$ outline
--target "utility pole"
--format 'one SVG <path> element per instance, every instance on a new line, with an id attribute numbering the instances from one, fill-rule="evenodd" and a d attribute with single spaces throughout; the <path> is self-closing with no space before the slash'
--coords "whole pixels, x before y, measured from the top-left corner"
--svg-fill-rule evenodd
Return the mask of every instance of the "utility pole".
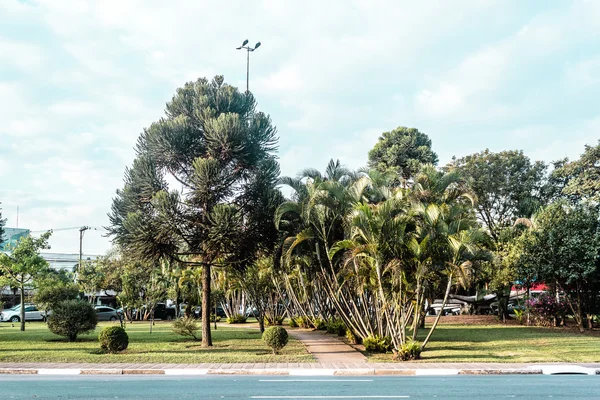
<path id="1" fill-rule="evenodd" d="M 87 226 L 81 226 L 79 230 L 79 239 L 80 243 L 79 250 L 79 269 L 83 268 L 82 267 L 82 255 L 83 257 L 82 247 L 84 232 L 87 230 L 92 229 L 91 227 Z"/>
<path id="2" fill-rule="evenodd" d="M 249 93 L 249 54 L 257 49 L 261 44 L 261 42 L 257 42 L 255 46 L 253 48 L 247 45 L 248 44 L 248 40 L 246 38 L 240 47 L 236 48 L 238 50 L 244 49 L 247 50 L 247 88 L 246 93 Z"/>

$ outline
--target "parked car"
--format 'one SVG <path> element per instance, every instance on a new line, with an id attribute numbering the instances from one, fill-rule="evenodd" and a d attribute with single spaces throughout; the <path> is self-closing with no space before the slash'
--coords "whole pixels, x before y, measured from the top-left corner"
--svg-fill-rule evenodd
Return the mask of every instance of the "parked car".
<path id="1" fill-rule="evenodd" d="M 14 322 L 12 323 L 20 322 L 21 318 L 21 307 L 22 306 L 18 305 L 6 310 L 3 310 L 0 314 L 0 321 L 5 322 Z M 45 315 L 33 304 L 25 304 L 25 321 L 45 321 Z"/>
<path id="2" fill-rule="evenodd" d="M 167 320 L 171 320 L 175 319 L 176 315 L 176 311 L 175 307 L 167 307 L 166 304 L 162 303 L 157 303 L 154 309 L 154 319 Z"/>
<path id="3" fill-rule="evenodd" d="M 99 321 L 115 321 L 119 319 L 118 311 L 115 309 L 111 307 L 105 306 L 95 306 Z"/>

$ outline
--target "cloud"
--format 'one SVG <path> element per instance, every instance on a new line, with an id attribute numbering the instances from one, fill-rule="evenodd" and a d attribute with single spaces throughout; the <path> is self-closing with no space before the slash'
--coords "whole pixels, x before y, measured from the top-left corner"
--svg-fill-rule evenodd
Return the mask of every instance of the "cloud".
<path id="1" fill-rule="evenodd" d="M 41 47 L 27 43 L 5 39 L 0 36 L 0 62 L 5 65 L 11 65 L 22 70 L 28 71 L 42 68 L 46 57 Z"/>
<path id="2" fill-rule="evenodd" d="M 291 176 L 307 166 L 323 169 L 330 158 L 338 158 L 351 168 L 361 167 L 380 133 L 402 125 L 416 127 L 430 136 L 441 160 L 483 149 L 523 148 L 535 157 L 550 159 L 566 152 L 570 155 L 593 136 L 598 63 L 599 2 L 579 1 L 530 8 L 517 1 L 434 1 L 425 3 L 381 0 L 283 2 L 274 0 L 218 2 L 178 1 L 176 5 L 156 0 L 82 2 L 75 0 L 0 1 L 0 98 L 4 99 L 0 114 L 0 175 L 4 179 L 0 199 L 13 222 L 17 203 L 21 204 L 22 223 L 37 228 L 106 224 L 113 191 L 122 185 L 123 169 L 133 161 L 135 141 L 143 129 L 164 115 L 164 105 L 184 82 L 223 73 L 227 82 L 245 88 L 246 53 L 234 49 L 245 39 L 264 43 L 250 58 L 250 87 L 259 102 L 259 109 L 270 114 L 279 131 L 281 170 Z M 52 239 L 56 248 L 77 249 L 77 232 L 68 231 Z M 99 252 L 109 244 L 90 233 L 89 240 L 97 240 Z"/>

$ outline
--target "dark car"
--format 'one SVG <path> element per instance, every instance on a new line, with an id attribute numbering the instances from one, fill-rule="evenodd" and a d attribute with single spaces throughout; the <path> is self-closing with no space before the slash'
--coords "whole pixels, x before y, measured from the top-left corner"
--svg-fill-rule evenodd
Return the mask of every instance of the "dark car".
<path id="1" fill-rule="evenodd" d="M 172 320 L 176 318 L 176 311 L 175 307 L 168 307 L 163 303 L 159 303 L 155 306 L 154 311 L 154 319 L 167 320 Z"/>

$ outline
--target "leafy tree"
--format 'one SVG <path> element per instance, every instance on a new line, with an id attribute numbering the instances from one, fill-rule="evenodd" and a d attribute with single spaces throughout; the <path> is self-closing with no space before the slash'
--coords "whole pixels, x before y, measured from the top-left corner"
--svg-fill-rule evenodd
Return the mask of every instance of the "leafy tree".
<path id="1" fill-rule="evenodd" d="M 537 214 L 531 228 L 526 231 L 520 240 L 521 252 L 521 268 L 518 274 L 526 279 L 533 277 L 550 285 L 555 285 L 557 291 L 564 291 L 568 303 L 579 327 L 583 332 L 583 316 L 586 312 L 591 315 L 596 302 L 600 281 L 600 268 L 599 264 L 600 244 L 599 215 L 596 208 L 583 204 L 571 206 L 564 202 L 558 202 L 550 205 Z"/>
<path id="2" fill-rule="evenodd" d="M 514 150 L 495 153 L 487 150 L 454 160 L 446 166 L 446 170 L 459 172 L 468 182 L 477 198 L 477 216 L 487 229 L 494 242 L 498 242 L 502 230 L 512 225 L 518 217 L 530 217 L 539 207 L 544 205 L 545 201 L 543 189 L 545 180 L 546 166 L 543 162 L 532 162 L 523 152 Z"/>
<path id="3" fill-rule="evenodd" d="M 264 223 L 262 211 L 265 196 L 272 193 L 279 173 L 279 167 L 273 155 L 277 142 L 276 133 L 268 116 L 256 110 L 255 100 L 250 93 L 240 93 L 235 87 L 225 84 L 222 75 L 210 81 L 203 79 L 188 83 L 178 90 L 166 107 L 166 115 L 143 132 L 138 140 L 137 155 L 132 167 L 126 170 L 124 188 L 118 191 L 112 206 L 109 231 L 117 244 L 130 254 L 148 262 L 157 263 L 161 260 L 175 261 L 195 268 L 202 267 L 202 315 L 210 315 L 211 268 L 226 266 L 242 268 L 254 257 L 263 237 L 260 232 Z M 212 346 L 209 318 L 202 318 L 202 342 L 204 346 Z M 171 176 L 182 186 L 182 191 L 170 191 L 166 181 L 167 174 Z"/>
<path id="4" fill-rule="evenodd" d="M 279 299 L 275 290 L 272 277 L 273 259 L 268 257 L 262 257 L 246 269 L 241 275 L 239 281 L 248 299 L 250 305 L 255 311 L 255 315 L 259 323 L 260 332 L 265 332 L 265 316 L 270 306 L 279 306 Z"/>
<path id="5" fill-rule="evenodd" d="M 81 265 L 77 267 L 77 283 L 84 295 L 87 295 L 90 303 L 94 303 L 98 292 L 105 288 L 105 278 L 103 265 L 101 259 L 93 260 L 84 261 Z"/>
<path id="6" fill-rule="evenodd" d="M 554 169 L 550 176 L 551 189 L 554 189 L 554 195 L 557 197 L 565 197 L 573 203 L 579 202 L 585 200 L 600 203 L 600 143 L 594 147 L 594 146 L 585 145 L 585 150 L 579 159 L 571 162 L 567 159 L 561 160 L 554 163 Z"/>
<path id="7" fill-rule="evenodd" d="M 52 313 L 48 318 L 48 328 L 54 333 L 58 335 L 65 336 L 71 342 L 75 341 L 78 335 L 92 331 L 96 328 L 98 321 L 98 317 L 95 308 L 87 302 L 80 300 L 66 300 L 56 304 Z"/>
<path id="8" fill-rule="evenodd" d="M 79 289 L 78 285 L 74 283 L 72 278 L 69 273 L 64 270 L 58 271 L 50 270 L 45 276 L 37 281 L 36 287 L 36 291 L 34 295 L 34 301 L 39 309 L 46 311 L 53 309 L 56 304 L 62 301 L 69 300 L 73 300 L 79 298 Z"/>
<path id="9" fill-rule="evenodd" d="M 368 163 L 369 167 L 384 172 L 392 170 L 407 180 L 415 175 L 419 170 L 423 164 L 437 164 L 438 160 L 437 154 L 431 150 L 432 143 L 428 136 L 414 128 L 399 127 L 389 132 L 384 132 L 368 155 Z"/>
<path id="10" fill-rule="evenodd" d="M 23 237 L 19 241 L 14 247 L 8 249 L 9 253 L 0 254 L 0 271 L 2 274 L 2 279 L 3 286 L 8 285 L 16 287 L 20 290 L 20 331 L 25 331 L 25 289 L 32 288 L 36 280 L 47 274 L 49 270 L 48 264 L 39 254 L 40 250 L 45 249 L 49 249 L 48 240 L 53 231 L 49 231 L 36 238 L 31 236 Z"/>
<path id="11" fill-rule="evenodd" d="M 4 227 L 6 223 L 6 219 L 3 219 L 2 216 L 2 210 L 0 207 L 0 245 L 1 247 L 4 237 L 4 236 L 5 230 L 4 232 Z M 0 203 L 1 205 L 1 201 Z"/>

